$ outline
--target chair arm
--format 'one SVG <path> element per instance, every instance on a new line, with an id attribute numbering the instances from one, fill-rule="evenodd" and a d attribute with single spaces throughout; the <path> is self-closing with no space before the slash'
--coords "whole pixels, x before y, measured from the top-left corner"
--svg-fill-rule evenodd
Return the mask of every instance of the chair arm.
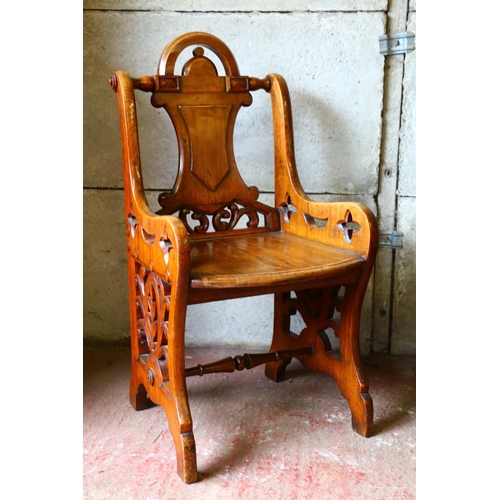
<path id="1" fill-rule="evenodd" d="M 184 281 L 187 285 L 189 279 L 190 245 L 187 231 L 183 223 L 177 217 L 166 215 L 159 216 L 150 210 L 145 194 L 142 179 L 138 134 L 136 107 L 134 88 L 147 91 L 152 89 L 147 85 L 148 77 L 133 80 L 127 72 L 117 71 L 110 79 L 111 87 L 117 92 L 120 120 L 122 143 L 123 172 L 125 203 L 125 213 L 127 229 L 127 245 L 130 256 L 169 282 L 179 284 Z"/>
<path id="2" fill-rule="evenodd" d="M 171 284 L 178 285 L 182 282 L 188 285 L 190 260 L 190 243 L 186 228 L 180 219 L 174 216 L 166 215 L 160 216 L 150 211 L 145 201 L 134 198 L 130 204 L 125 204 L 131 209 L 126 213 L 127 237 L 127 246 L 130 256 Z"/>
<path id="3" fill-rule="evenodd" d="M 284 201 L 279 208 L 282 218 L 282 230 L 302 237 L 355 252 L 364 256 L 366 260 L 374 259 L 378 246 L 378 224 L 372 211 L 362 203 L 348 202 L 315 202 L 291 189 L 286 195 Z"/>
<path id="4" fill-rule="evenodd" d="M 295 160 L 291 101 L 285 80 L 280 75 L 272 74 L 267 76 L 271 82 L 270 92 L 273 112 L 273 117 L 275 156 L 275 204 L 281 213 L 283 230 L 296 235 L 359 253 L 370 261 L 374 260 L 378 245 L 378 227 L 376 219 L 370 209 L 359 203 L 337 202 L 333 203 L 323 202 L 316 202 L 310 199 L 301 186 Z"/>

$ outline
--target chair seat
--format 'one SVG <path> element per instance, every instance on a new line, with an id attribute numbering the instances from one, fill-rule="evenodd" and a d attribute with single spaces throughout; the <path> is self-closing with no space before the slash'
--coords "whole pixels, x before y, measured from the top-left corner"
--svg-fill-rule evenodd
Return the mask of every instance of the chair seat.
<path id="1" fill-rule="evenodd" d="M 306 280 L 314 280 L 326 278 L 334 275 L 345 274 L 362 270 L 366 262 L 364 257 L 354 252 L 341 249 L 282 232 L 264 232 L 257 234 L 218 236 L 191 241 L 191 269 L 190 276 L 192 288 L 215 288 L 258 287 L 291 283 Z"/>

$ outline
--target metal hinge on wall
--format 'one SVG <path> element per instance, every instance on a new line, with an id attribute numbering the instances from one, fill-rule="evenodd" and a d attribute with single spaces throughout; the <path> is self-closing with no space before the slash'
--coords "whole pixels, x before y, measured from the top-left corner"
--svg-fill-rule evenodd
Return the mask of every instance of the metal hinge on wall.
<path id="1" fill-rule="evenodd" d="M 379 48 L 380 54 L 385 55 L 406 54 L 415 50 L 415 34 L 411 32 L 402 32 L 393 34 L 383 35 L 379 37 Z"/>
<path id="2" fill-rule="evenodd" d="M 399 231 L 393 230 L 389 231 L 380 231 L 379 236 L 379 247 L 386 247 L 394 249 L 403 248 L 403 233 Z"/>

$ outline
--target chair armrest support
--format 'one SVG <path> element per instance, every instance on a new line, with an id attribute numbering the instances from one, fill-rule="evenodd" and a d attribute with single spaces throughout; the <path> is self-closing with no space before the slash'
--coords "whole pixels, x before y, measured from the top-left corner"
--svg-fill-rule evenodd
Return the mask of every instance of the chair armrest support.
<path id="1" fill-rule="evenodd" d="M 359 253 L 372 263 L 378 247 L 378 227 L 376 219 L 370 209 L 360 203 L 342 202 L 329 203 L 312 201 L 302 188 L 297 171 L 295 159 L 291 102 L 286 82 L 280 75 L 272 74 L 267 76 L 271 82 L 270 92 L 272 104 L 275 147 L 275 205 L 280 210 L 283 230 L 296 235 Z"/>
<path id="2" fill-rule="evenodd" d="M 129 74 L 118 70 L 110 79 L 111 86 L 117 93 L 121 127 L 124 189 L 125 201 L 125 214 L 127 229 L 127 244 L 129 255 L 170 283 L 178 285 L 185 281 L 186 287 L 189 279 L 190 245 L 187 230 L 182 222 L 177 217 L 166 215 L 160 216 L 151 211 L 147 202 L 143 186 L 139 145 L 136 106 L 134 88 L 146 91 L 153 90 L 147 85 L 148 77 L 142 77 L 138 79 L 131 78 Z"/>

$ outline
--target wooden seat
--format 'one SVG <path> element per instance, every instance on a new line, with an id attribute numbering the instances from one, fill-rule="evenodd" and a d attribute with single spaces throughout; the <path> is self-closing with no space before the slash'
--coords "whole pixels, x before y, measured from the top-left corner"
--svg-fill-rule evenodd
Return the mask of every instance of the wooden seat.
<path id="1" fill-rule="evenodd" d="M 344 274 L 349 282 L 358 279 L 367 261 L 359 254 L 302 238 L 283 232 L 269 232 L 269 233 L 234 236 L 224 236 L 194 241 L 191 245 L 190 282 L 192 288 L 209 288 L 213 289 L 282 286 L 288 287 L 291 282 L 296 287 L 298 283 L 309 280 L 330 279 Z"/>
<path id="2" fill-rule="evenodd" d="M 135 410 L 147 409 L 151 401 L 164 407 L 176 449 L 178 474 L 187 484 L 198 480 L 193 424 L 189 406 L 186 377 L 250 369 L 265 363 L 265 375 L 278 382 L 284 380 L 286 367 L 294 356 L 311 370 L 327 373 L 334 379 L 351 409 L 353 428 L 363 436 L 370 436 L 373 425 L 372 402 L 360 359 L 359 344 L 360 311 L 378 245 L 377 223 L 371 211 L 359 202 L 325 203 L 312 201 L 302 189 L 295 164 L 293 141 L 291 102 L 285 81 L 280 75 L 270 74 L 263 79 L 242 76 L 232 53 L 222 41 L 210 34 L 195 32 L 178 37 L 168 44 L 161 55 L 156 75 L 133 78 L 125 71 L 118 71 L 110 77 L 110 85 L 117 92 L 122 139 L 132 358 L 130 400 Z M 228 358 L 204 365 L 185 367 L 184 344 L 186 312 L 189 305 L 262 294 L 274 294 L 274 329 L 269 352 Z M 275 207 L 259 202 L 259 189 L 247 186 L 239 174 L 233 153 L 233 129 L 239 107 L 252 105 L 251 91 L 268 91 L 271 99 L 274 133 Z M 152 106 L 166 109 L 177 133 L 179 156 L 178 175 L 172 188 L 159 196 L 160 211 L 153 212 L 146 201 L 140 157 L 135 91 L 150 92 Z M 180 54 L 191 45 L 195 47 L 180 74 L 175 74 L 175 65 Z M 300 332 L 291 332 L 291 315 L 299 313 L 305 326 Z M 216 66 L 205 54 L 206 48 L 220 59 L 226 75 L 219 75 Z M 340 353 L 333 352 L 331 332 L 339 339 Z"/>

